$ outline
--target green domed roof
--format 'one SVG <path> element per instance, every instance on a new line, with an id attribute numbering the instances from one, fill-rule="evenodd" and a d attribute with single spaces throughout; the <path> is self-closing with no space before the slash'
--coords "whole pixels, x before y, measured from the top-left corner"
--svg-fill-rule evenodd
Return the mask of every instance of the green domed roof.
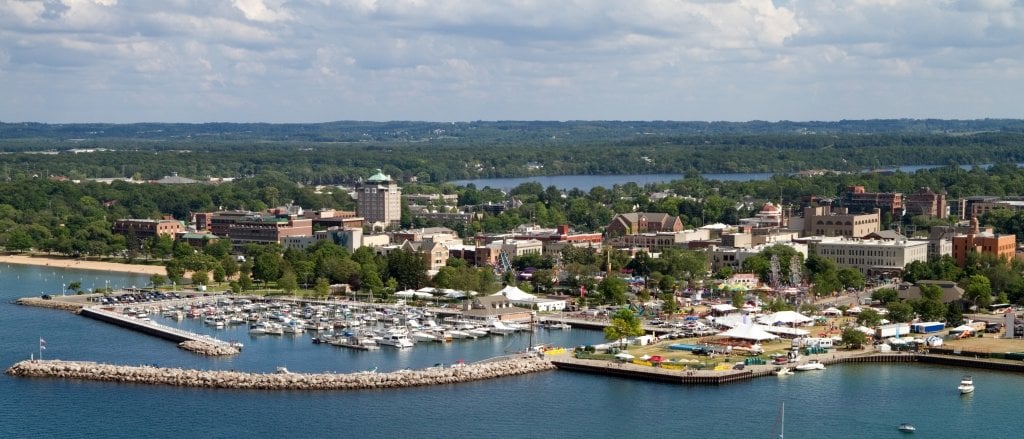
<path id="1" fill-rule="evenodd" d="M 381 169 L 376 169 L 375 174 L 368 178 L 366 182 L 387 182 L 391 180 L 390 176 L 386 175 L 382 173 Z"/>

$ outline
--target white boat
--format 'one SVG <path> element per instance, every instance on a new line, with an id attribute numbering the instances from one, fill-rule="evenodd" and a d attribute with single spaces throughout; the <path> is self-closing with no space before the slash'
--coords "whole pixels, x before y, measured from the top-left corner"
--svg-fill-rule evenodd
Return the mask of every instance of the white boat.
<path id="1" fill-rule="evenodd" d="M 569 324 L 564 322 L 561 322 L 557 323 L 553 323 L 546 326 L 550 329 L 559 329 L 561 330 L 572 329 L 572 326 Z"/>
<path id="2" fill-rule="evenodd" d="M 415 342 L 431 342 L 438 341 L 438 339 L 435 335 L 421 331 L 415 331 L 410 334 L 410 338 Z"/>
<path id="3" fill-rule="evenodd" d="M 468 332 L 460 330 L 451 330 L 446 332 L 454 339 L 457 339 L 476 338 L 476 337 L 469 334 Z"/>
<path id="4" fill-rule="evenodd" d="M 491 326 L 489 329 L 490 333 L 501 335 L 511 334 L 516 332 L 516 329 L 507 325 L 500 321 L 495 320 L 491 322 Z"/>
<path id="5" fill-rule="evenodd" d="M 902 432 L 915 432 L 916 428 L 911 424 L 907 423 L 903 423 L 898 426 L 897 429 Z"/>
<path id="6" fill-rule="evenodd" d="M 475 328 L 471 329 L 467 329 L 465 332 L 471 336 L 474 337 L 483 337 L 488 335 L 489 333 L 486 329 L 482 328 Z"/>
<path id="7" fill-rule="evenodd" d="M 972 376 L 964 376 L 961 380 L 958 389 L 961 394 L 965 394 L 972 393 L 975 389 Z"/>
<path id="8" fill-rule="evenodd" d="M 783 376 L 792 375 L 795 373 L 788 367 L 784 366 L 774 371 L 775 375 L 779 376 Z"/>
<path id="9" fill-rule="evenodd" d="M 406 336 L 401 334 L 394 334 L 385 336 L 376 341 L 382 345 L 392 346 L 398 348 L 406 348 L 413 347 L 414 343 Z"/>
<path id="10" fill-rule="evenodd" d="M 801 364 L 795 367 L 796 370 L 801 371 L 821 370 L 825 370 L 825 365 L 817 360 L 809 360 L 807 363 Z"/>

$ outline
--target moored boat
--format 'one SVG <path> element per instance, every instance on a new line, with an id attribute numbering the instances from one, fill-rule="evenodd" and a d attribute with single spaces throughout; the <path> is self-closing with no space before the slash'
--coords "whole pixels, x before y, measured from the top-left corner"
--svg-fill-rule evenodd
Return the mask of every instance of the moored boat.
<path id="1" fill-rule="evenodd" d="M 809 360 L 807 363 L 801 364 L 794 368 L 799 371 L 824 370 L 825 369 L 825 365 L 816 360 Z"/>
<path id="2" fill-rule="evenodd" d="M 962 378 L 958 387 L 960 394 L 965 394 L 972 393 L 975 389 L 972 376 L 966 376 L 965 374 Z"/>
<path id="3" fill-rule="evenodd" d="M 902 432 L 908 432 L 906 433 L 914 432 L 916 431 L 916 427 L 915 427 L 911 424 L 907 423 L 903 423 L 898 426 L 897 429 Z"/>

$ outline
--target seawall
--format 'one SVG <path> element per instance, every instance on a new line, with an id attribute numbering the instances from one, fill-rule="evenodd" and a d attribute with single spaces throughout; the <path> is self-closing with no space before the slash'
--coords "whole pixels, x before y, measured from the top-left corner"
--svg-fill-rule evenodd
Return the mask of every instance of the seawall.
<path id="1" fill-rule="evenodd" d="M 550 362 L 534 357 L 524 357 L 500 361 L 468 364 L 457 367 L 437 367 L 420 370 L 383 373 L 366 372 L 345 374 L 333 374 L 279 373 L 267 374 L 229 371 L 213 371 L 145 366 L 123 366 L 89 362 L 53 360 L 27 360 L 19 362 L 7 369 L 5 373 L 12 376 L 24 377 L 76 379 L 110 382 L 206 388 L 274 390 L 350 390 L 396 388 L 451 384 L 504 377 L 553 370 L 554 366 Z"/>
<path id="2" fill-rule="evenodd" d="M 20 305 L 37 307 L 74 312 L 79 312 L 84 306 L 83 304 L 64 301 L 62 300 L 48 300 L 37 297 L 26 297 L 15 300 L 15 303 Z"/>

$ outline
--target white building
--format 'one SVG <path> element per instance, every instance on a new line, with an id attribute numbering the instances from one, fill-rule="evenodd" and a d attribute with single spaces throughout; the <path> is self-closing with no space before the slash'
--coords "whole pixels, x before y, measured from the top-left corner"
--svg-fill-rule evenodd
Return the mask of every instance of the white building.
<path id="1" fill-rule="evenodd" d="M 851 239 L 824 239 L 809 244 L 811 253 L 836 262 L 838 268 L 854 268 L 869 276 L 884 276 L 891 277 L 901 274 L 906 265 L 916 261 L 927 262 L 928 254 L 928 242 L 903 239 L 893 240 L 864 240 L 853 238 Z"/>

